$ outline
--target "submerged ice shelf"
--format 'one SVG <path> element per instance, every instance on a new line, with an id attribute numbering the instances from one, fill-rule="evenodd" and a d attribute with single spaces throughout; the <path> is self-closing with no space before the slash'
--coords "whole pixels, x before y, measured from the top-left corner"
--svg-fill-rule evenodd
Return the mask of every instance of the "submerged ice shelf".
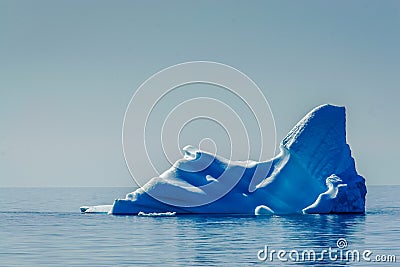
<path id="1" fill-rule="evenodd" d="M 281 142 L 279 155 L 269 161 L 261 162 L 248 161 L 244 162 L 233 162 L 218 156 L 214 158 L 212 154 L 194 148 L 190 146 L 184 148 L 186 156 L 178 161 L 168 170 L 161 175 L 150 180 L 146 185 L 127 195 L 125 199 L 117 199 L 112 206 L 81 206 L 81 212 L 108 212 L 112 214 L 152 214 L 169 212 L 175 214 L 189 213 L 254 214 L 258 215 L 269 214 L 316 213 L 363 213 L 365 209 L 365 196 L 367 191 L 364 178 L 357 173 L 350 148 L 346 141 L 346 119 L 345 108 L 332 105 L 323 105 L 314 109 L 298 122 L 295 126 Z M 222 197 L 208 204 L 196 206 L 198 200 L 220 192 L 226 184 L 226 177 L 238 180 L 229 192 Z M 187 169 L 194 169 L 204 161 L 212 162 L 204 170 L 196 172 L 188 172 Z M 163 200 L 173 199 L 176 205 L 166 204 Z"/>

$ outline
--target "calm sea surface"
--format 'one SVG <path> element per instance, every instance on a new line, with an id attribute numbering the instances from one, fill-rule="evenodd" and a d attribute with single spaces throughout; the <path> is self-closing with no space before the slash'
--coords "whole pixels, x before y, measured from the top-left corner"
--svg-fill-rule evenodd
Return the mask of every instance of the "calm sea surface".
<path id="1" fill-rule="evenodd" d="M 115 198 L 122 197 L 133 188 L 0 188 L 0 266 L 134 266 L 147 264 L 153 266 L 250 266 L 255 265 L 264 266 L 289 265 L 295 263 L 289 257 L 290 250 L 292 258 L 296 258 L 296 250 L 300 255 L 306 250 L 314 250 L 317 254 L 317 261 L 308 261 L 305 253 L 305 261 L 296 263 L 303 265 L 321 265 L 334 266 L 355 265 L 364 266 L 374 264 L 365 261 L 361 255 L 359 263 L 352 260 L 340 260 L 340 253 L 344 254 L 349 250 L 357 250 L 361 254 L 370 249 L 366 256 L 371 260 L 388 258 L 392 255 L 396 256 L 397 263 L 377 263 L 376 266 L 400 266 L 400 186 L 368 186 L 367 213 L 363 215 L 324 215 L 268 216 L 261 217 L 249 216 L 188 216 L 158 217 L 114 216 L 103 214 L 80 214 L 79 207 L 83 205 L 111 204 Z M 272 263 L 270 256 L 264 261 L 257 259 L 265 257 L 265 245 L 270 255 L 271 250 L 283 250 L 287 253 L 282 258 L 285 262 L 280 261 L 275 253 Z M 333 260 L 326 254 L 321 257 L 321 251 L 330 247 L 338 251 L 332 251 Z M 338 238 L 343 238 L 341 246 L 347 242 L 347 247 L 339 250 L 337 243 Z"/>

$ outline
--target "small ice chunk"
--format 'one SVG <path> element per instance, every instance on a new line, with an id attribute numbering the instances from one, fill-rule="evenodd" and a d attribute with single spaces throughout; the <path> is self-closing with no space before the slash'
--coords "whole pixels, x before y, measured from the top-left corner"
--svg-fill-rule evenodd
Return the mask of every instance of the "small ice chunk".
<path id="1" fill-rule="evenodd" d="M 81 206 L 80 209 L 82 213 L 109 213 L 111 211 L 112 207 L 112 205 L 99 205 L 95 206 Z"/>
<path id="2" fill-rule="evenodd" d="M 255 215 L 271 215 L 275 213 L 268 207 L 264 205 L 259 205 L 261 206 L 257 206 L 255 210 Z"/>
<path id="3" fill-rule="evenodd" d="M 156 217 L 162 217 L 171 216 L 175 216 L 176 214 L 176 212 L 172 212 L 156 213 L 146 213 L 141 211 L 141 212 L 138 213 L 138 216 Z"/>

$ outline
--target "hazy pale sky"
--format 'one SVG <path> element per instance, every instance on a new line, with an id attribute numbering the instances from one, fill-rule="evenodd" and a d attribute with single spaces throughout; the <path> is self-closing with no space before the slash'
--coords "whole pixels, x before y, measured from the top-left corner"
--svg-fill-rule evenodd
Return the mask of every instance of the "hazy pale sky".
<path id="1" fill-rule="evenodd" d="M 347 137 L 356 160 L 358 170 L 366 179 L 368 184 L 400 184 L 397 174 L 400 147 L 397 139 L 400 135 L 399 114 L 400 86 L 400 1 L 390 1 L 166 1 L 21 1 L 1 0 L 0 8 L 0 186 L 133 186 L 122 152 L 121 130 L 124 113 L 131 97 L 140 84 L 157 71 L 178 63 L 195 60 L 208 60 L 228 64 L 244 72 L 257 83 L 270 103 L 276 122 L 278 141 L 282 139 L 295 123 L 314 107 L 326 102 L 347 106 Z"/>

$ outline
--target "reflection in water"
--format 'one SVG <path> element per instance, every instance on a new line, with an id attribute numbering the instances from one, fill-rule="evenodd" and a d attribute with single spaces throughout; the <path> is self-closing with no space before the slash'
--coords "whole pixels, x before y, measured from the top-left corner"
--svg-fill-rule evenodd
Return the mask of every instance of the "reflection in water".
<path id="1" fill-rule="evenodd" d="M 281 227 L 281 231 L 286 227 L 287 237 L 287 242 L 298 240 L 298 246 L 306 248 L 321 248 L 336 247 L 336 240 L 340 238 L 345 238 L 350 240 L 354 232 L 364 231 L 365 225 L 365 215 L 350 215 L 346 214 L 340 215 L 335 214 L 329 215 L 317 215 L 291 216 L 279 218 L 279 226 Z M 356 240 L 358 244 L 361 240 Z"/>
<path id="2" fill-rule="evenodd" d="M 293 262 L 283 263 L 277 260 L 264 262 L 258 260 L 257 253 L 267 245 L 269 249 L 301 250 L 312 249 L 316 251 L 321 249 L 336 248 L 337 238 L 345 238 L 348 243 L 348 249 L 371 250 L 376 254 L 390 254 L 400 256 L 400 228 L 399 187 L 371 187 L 368 194 L 367 211 L 366 215 L 303 215 L 281 216 L 235 216 L 193 215 L 162 217 L 117 216 L 80 214 L 78 209 L 80 204 L 92 200 L 97 203 L 106 203 L 116 195 L 123 195 L 128 189 L 101 189 L 97 188 L 69 189 L 36 189 L 0 190 L 0 234 L 2 238 L 0 245 L 0 266 L 40 266 L 44 265 L 91 266 L 128 266 L 145 264 L 153 266 L 250 266 L 254 265 L 265 266 L 289 265 Z M 335 262 L 327 260 L 323 262 L 303 262 L 302 265 L 326 265 L 330 266 L 351 265 L 364 266 L 368 264 L 362 261 L 357 263 Z M 30 199 L 35 205 L 27 205 L 26 199 Z M 71 196 L 71 201 L 66 201 L 66 196 Z"/>
<path id="3" fill-rule="evenodd" d="M 261 249 L 266 245 L 271 249 L 279 250 L 283 249 L 289 251 L 293 249 L 301 250 L 310 249 L 317 251 L 331 247 L 337 250 L 336 241 L 340 238 L 346 238 L 350 245 L 357 244 L 358 248 L 363 246 L 363 237 L 358 237 L 357 233 L 365 231 L 365 215 L 309 215 L 258 217 L 251 216 L 245 217 L 227 216 L 193 216 L 189 215 L 175 218 L 172 222 L 176 228 L 175 241 L 171 240 L 172 244 L 178 240 L 181 245 L 173 252 L 192 260 L 187 264 L 224 264 L 223 258 L 216 256 L 224 253 L 228 258 L 241 255 L 239 263 L 245 264 L 250 262 L 257 263 L 257 251 Z M 327 260 L 318 263 L 332 264 L 332 261 Z M 191 251 L 191 255 L 185 255 L 186 251 Z M 248 251 L 246 257 L 243 257 L 244 251 Z"/>

